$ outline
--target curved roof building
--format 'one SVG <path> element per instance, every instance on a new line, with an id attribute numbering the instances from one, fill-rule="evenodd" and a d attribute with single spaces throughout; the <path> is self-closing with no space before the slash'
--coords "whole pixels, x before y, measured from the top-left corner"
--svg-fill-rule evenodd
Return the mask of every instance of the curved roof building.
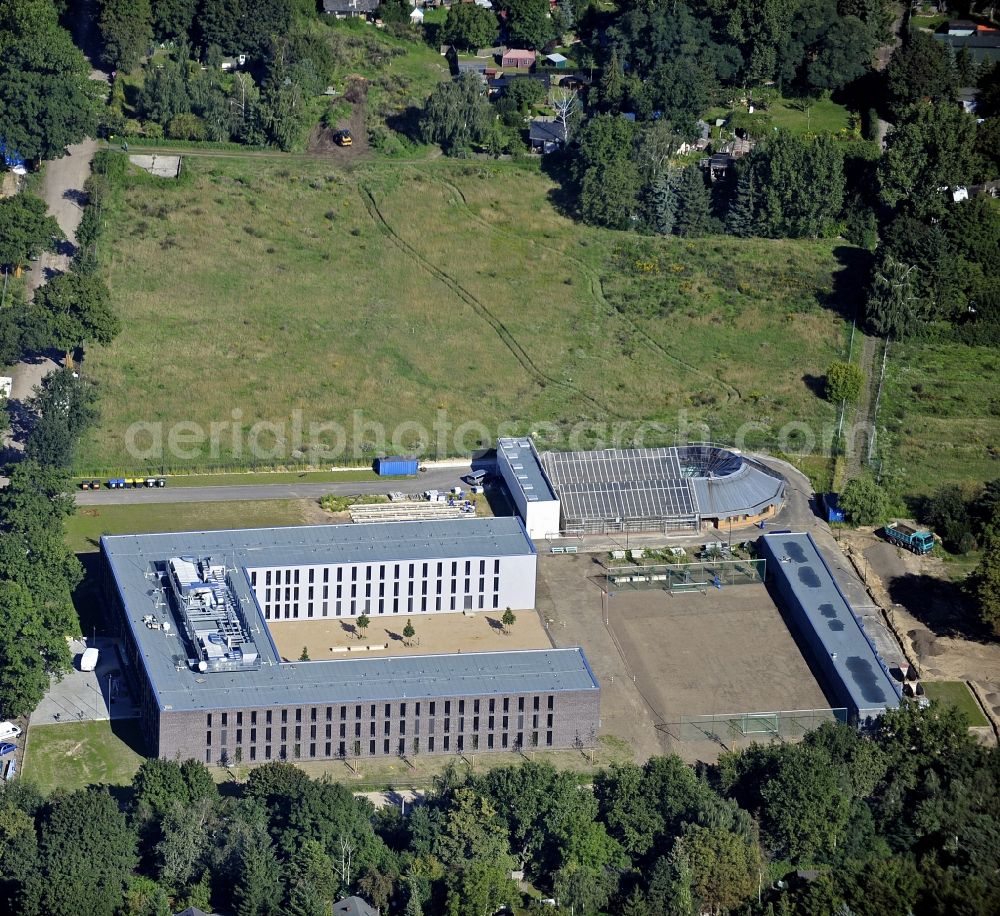
<path id="1" fill-rule="evenodd" d="M 497 458 L 518 507 L 521 486 L 530 489 L 528 509 L 536 509 L 540 500 L 558 508 L 559 525 L 549 521 L 544 531 L 525 521 L 530 536 L 537 537 L 557 533 L 598 533 L 628 531 L 662 531 L 700 528 L 703 523 L 744 523 L 774 514 L 784 501 L 785 480 L 765 465 L 736 451 L 713 445 L 694 445 L 660 448 L 615 449 L 583 452 L 538 452 L 520 441 L 513 473 L 505 473 L 515 440 L 500 440 Z M 544 489 L 533 482 L 544 481 Z"/>

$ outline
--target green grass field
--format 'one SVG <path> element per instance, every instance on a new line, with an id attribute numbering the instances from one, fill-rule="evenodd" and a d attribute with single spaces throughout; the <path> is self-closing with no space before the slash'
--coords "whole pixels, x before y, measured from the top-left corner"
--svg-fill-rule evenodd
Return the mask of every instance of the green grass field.
<path id="1" fill-rule="evenodd" d="M 21 776 L 35 784 L 46 794 L 58 789 L 70 791 L 94 784 L 127 785 L 144 759 L 138 750 L 142 745 L 137 720 L 117 720 L 113 723 L 102 721 L 30 726 L 27 736 L 27 748 Z"/>
<path id="2" fill-rule="evenodd" d="M 564 445 L 575 422 L 591 424 L 577 442 L 592 444 L 611 423 L 630 431 L 650 420 L 664 427 L 646 438 L 672 441 L 677 428 L 703 421 L 712 437 L 731 437 L 745 420 L 761 425 L 765 439 L 792 420 L 818 427 L 834 421 L 834 409 L 815 394 L 815 381 L 844 349 L 843 312 L 853 308 L 853 250 L 839 242 L 713 239 L 648 241 L 640 254 L 656 264 L 649 271 L 627 256 L 638 236 L 585 227 L 560 214 L 553 202 L 559 187 L 531 165 L 437 161 L 415 166 L 368 165 L 346 174 L 316 163 L 188 158 L 180 182 L 133 176 L 119 212 L 110 213 L 103 245 L 112 293 L 125 327 L 113 346 L 88 350 L 88 372 L 103 386 L 101 424 L 83 446 L 81 469 L 246 466 L 249 430 L 258 420 L 273 423 L 257 439 L 263 463 L 286 464 L 297 445 L 307 460 L 310 423 L 339 423 L 343 442 L 364 460 L 384 450 L 462 452 L 490 443 L 499 430 L 540 432 L 542 440 Z M 162 423 L 162 444 L 168 446 L 170 426 L 182 421 L 196 424 L 206 439 L 182 457 L 131 459 L 124 445 L 132 423 Z M 471 421 L 461 437 L 433 429 L 443 418 L 453 429 Z M 315 441 L 337 446 L 338 432 L 320 428 Z M 233 424 L 244 430 L 242 454 L 231 448 Z M 297 410 L 306 445 L 294 437 Z M 230 423 L 211 441 L 211 423 Z"/>
<path id="3" fill-rule="evenodd" d="M 758 109 L 753 116 L 749 116 L 745 108 L 739 109 L 740 123 L 751 122 L 785 129 L 795 134 L 844 133 L 850 131 L 850 110 L 829 99 L 817 99 L 809 105 L 799 104 L 798 100 L 778 98 L 762 110 Z M 716 118 L 727 118 L 733 113 L 731 109 L 716 106 L 706 113 L 705 117 L 711 125 Z"/>
<path id="4" fill-rule="evenodd" d="M 927 697 L 942 704 L 956 707 L 967 715 L 970 726 L 977 727 L 988 727 L 989 722 L 966 684 L 961 681 L 923 681 L 923 686 Z"/>
<path id="5" fill-rule="evenodd" d="M 286 500 L 243 501 L 129 505 L 82 506 L 66 521 L 66 539 L 71 551 L 83 553 L 99 550 L 99 538 L 105 534 L 122 534 L 296 525 L 305 523 L 307 510 L 313 505 L 309 500 Z"/>
<path id="6" fill-rule="evenodd" d="M 917 341 L 892 345 L 878 424 L 887 428 L 889 439 L 887 468 L 902 480 L 905 495 L 926 495 L 947 482 L 972 487 L 1000 475 L 1000 394 L 989 383 L 1000 375 L 1000 353 L 996 349 L 972 347 L 961 343 L 927 343 Z"/>

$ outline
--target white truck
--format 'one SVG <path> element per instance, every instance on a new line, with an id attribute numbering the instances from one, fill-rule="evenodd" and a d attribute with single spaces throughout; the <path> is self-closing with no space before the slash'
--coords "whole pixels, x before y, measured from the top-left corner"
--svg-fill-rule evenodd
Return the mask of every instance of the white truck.
<path id="1" fill-rule="evenodd" d="M 9 721 L 0 722 L 0 741 L 5 741 L 19 736 L 22 730 L 20 727 Z"/>

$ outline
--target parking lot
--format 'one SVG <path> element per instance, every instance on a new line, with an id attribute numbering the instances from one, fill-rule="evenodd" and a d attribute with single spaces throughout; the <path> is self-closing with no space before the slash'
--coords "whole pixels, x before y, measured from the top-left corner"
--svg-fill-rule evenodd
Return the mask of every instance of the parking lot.
<path id="1" fill-rule="evenodd" d="M 59 681 L 53 680 L 49 690 L 32 716 L 32 724 L 51 724 L 57 722 L 128 718 L 138 715 L 122 673 L 120 660 L 114 640 L 103 636 L 96 639 L 72 642 L 73 669 Z M 79 670 L 79 656 L 87 646 L 97 647 L 100 653 L 96 671 L 86 672 Z"/>

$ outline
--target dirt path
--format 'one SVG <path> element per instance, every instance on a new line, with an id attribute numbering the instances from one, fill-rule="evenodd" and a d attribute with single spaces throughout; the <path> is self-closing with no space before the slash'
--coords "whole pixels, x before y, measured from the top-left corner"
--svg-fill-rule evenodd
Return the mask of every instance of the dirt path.
<path id="1" fill-rule="evenodd" d="M 855 411 L 853 423 L 848 426 L 845 434 L 847 451 L 846 460 L 845 480 L 849 480 L 859 475 L 866 462 L 870 439 L 873 435 L 875 392 L 879 381 L 878 377 L 879 367 L 875 364 L 879 340 L 865 334 L 862 343 L 862 349 L 859 367 L 863 373 L 864 381 L 861 396 Z"/>
<path id="2" fill-rule="evenodd" d="M 896 48 L 901 42 L 901 32 L 905 16 L 905 5 L 897 3 L 894 7 L 894 20 L 890 28 L 890 40 L 877 50 L 873 69 L 880 71 L 884 70 Z"/>
<path id="3" fill-rule="evenodd" d="M 843 533 L 841 539 L 863 571 L 870 591 L 887 613 L 888 619 L 903 643 L 906 654 L 916 664 L 921 677 L 930 680 L 962 680 L 974 685 L 985 702 L 989 715 L 995 719 L 1000 715 L 1000 644 L 982 631 L 970 618 L 957 584 L 952 581 L 943 560 L 932 556 L 921 557 L 891 545 L 868 531 Z"/>
<path id="4" fill-rule="evenodd" d="M 27 287 L 29 294 L 33 294 L 36 289 L 53 276 L 66 271 L 76 251 L 76 231 L 82 218 L 85 199 L 84 185 L 90 174 L 93 157 L 99 146 L 96 140 L 87 139 L 78 144 L 68 147 L 66 156 L 46 163 L 41 196 L 45 200 L 49 214 L 55 217 L 67 240 L 60 244 L 57 252 L 43 252 L 39 260 L 34 262 L 27 278 Z"/>

